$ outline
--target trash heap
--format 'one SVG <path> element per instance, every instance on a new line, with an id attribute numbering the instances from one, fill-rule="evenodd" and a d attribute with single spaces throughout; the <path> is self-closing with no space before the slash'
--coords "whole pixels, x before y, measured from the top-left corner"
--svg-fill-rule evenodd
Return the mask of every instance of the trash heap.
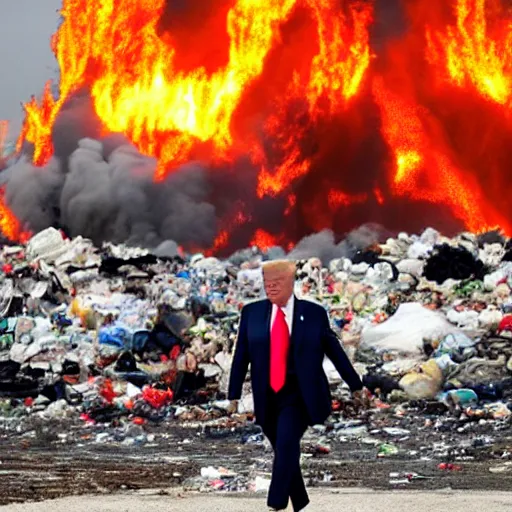
<path id="1" fill-rule="evenodd" d="M 507 400 L 512 394 L 512 303 L 511 295 L 512 277 L 512 246 L 497 233 L 488 233 L 479 237 L 465 233 L 453 239 L 444 238 L 436 231 L 428 229 L 419 237 L 403 234 L 356 256 L 355 260 L 335 260 L 330 263 L 331 289 L 322 296 L 341 328 L 341 338 L 346 346 L 352 346 L 366 386 L 383 400 L 397 403 L 412 400 L 437 400 L 452 410 L 464 408 L 466 414 L 496 419 L 510 416 Z"/>
<path id="2" fill-rule="evenodd" d="M 249 388 L 237 414 L 231 417 L 225 396 L 240 310 L 246 302 L 262 296 L 261 262 L 283 252 L 274 248 L 265 253 L 253 247 L 224 260 L 199 254 L 185 255 L 173 244 L 157 255 L 143 249 L 105 244 L 99 249 L 82 237 L 69 240 L 57 229 L 50 228 L 34 236 L 25 246 L 4 245 L 1 251 L 0 310 L 0 393 L 3 414 L 23 414 L 47 419 L 79 417 L 89 423 L 119 421 L 122 417 L 137 425 L 171 419 L 180 422 L 203 421 L 246 422 L 251 419 L 252 401 Z M 350 257 L 322 261 L 316 256 L 298 261 L 297 295 L 320 301 L 329 312 L 333 326 L 368 387 L 382 404 L 433 402 L 448 411 L 478 418 L 505 419 L 511 415 L 508 399 L 512 392 L 512 244 L 497 232 L 478 236 L 466 233 L 450 239 L 429 228 L 420 236 L 403 235 L 353 252 Z M 328 360 L 325 364 L 338 409 L 347 395 Z"/>

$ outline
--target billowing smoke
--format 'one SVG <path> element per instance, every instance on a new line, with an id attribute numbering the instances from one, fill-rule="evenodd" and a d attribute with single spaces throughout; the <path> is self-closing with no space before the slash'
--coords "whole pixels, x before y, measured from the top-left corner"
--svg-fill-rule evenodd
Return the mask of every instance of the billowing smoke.
<path id="1" fill-rule="evenodd" d="M 58 223 L 72 236 L 82 235 L 100 243 L 106 240 L 155 247 L 166 240 L 184 241 L 201 246 L 212 244 L 216 231 L 216 218 L 214 206 L 206 202 L 208 191 L 204 169 L 200 164 L 190 163 L 177 170 L 163 183 L 153 183 L 156 160 L 141 155 L 133 146 L 123 144 L 112 150 L 112 139 L 104 143 L 90 139 L 82 139 L 67 162 L 66 171 L 62 170 L 58 158 L 53 158 L 45 168 L 35 168 L 23 158 L 10 169 L 6 189 L 6 198 L 12 209 L 21 221 L 37 231 Z"/>
<path id="2" fill-rule="evenodd" d="M 6 201 L 18 218 L 24 225 L 29 226 L 32 231 L 36 232 L 58 223 L 59 213 L 58 208 L 61 190 L 65 180 L 65 176 L 62 172 L 60 163 L 58 159 L 52 158 L 46 167 L 42 169 L 33 166 L 26 156 L 22 156 L 15 164 L 2 173 L 2 180 L 6 187 Z"/>
<path id="3" fill-rule="evenodd" d="M 70 236 L 81 235 L 90 238 L 97 244 L 107 241 L 158 248 L 162 256 L 176 253 L 176 243 L 192 250 L 210 248 L 219 230 L 235 231 L 226 250 L 249 245 L 255 225 L 280 231 L 284 227 L 276 220 L 283 209 L 283 198 L 257 200 L 255 193 L 258 170 L 246 157 L 215 167 L 207 162 L 192 161 L 172 171 L 164 182 L 154 183 L 156 160 L 141 154 L 123 134 L 101 135 L 101 122 L 95 113 L 89 92 L 82 90 L 70 97 L 63 105 L 53 126 L 52 135 L 54 155 L 45 167 L 35 167 L 31 162 L 33 147 L 26 142 L 21 159 L 0 175 L 0 184 L 6 185 L 6 202 L 27 229 L 37 232 L 50 226 L 62 227 Z M 246 216 L 247 223 L 235 230 L 230 220 L 241 210 Z"/>
<path id="4" fill-rule="evenodd" d="M 355 255 L 357 251 L 364 250 L 376 243 L 384 241 L 391 233 L 385 230 L 383 227 L 376 224 L 366 224 L 352 231 L 340 242 L 336 242 L 335 234 L 330 230 L 324 230 L 306 237 L 301 240 L 290 253 L 289 257 L 297 260 L 317 257 L 321 259 L 324 264 L 328 264 L 331 259 L 344 257 L 351 258 Z"/>

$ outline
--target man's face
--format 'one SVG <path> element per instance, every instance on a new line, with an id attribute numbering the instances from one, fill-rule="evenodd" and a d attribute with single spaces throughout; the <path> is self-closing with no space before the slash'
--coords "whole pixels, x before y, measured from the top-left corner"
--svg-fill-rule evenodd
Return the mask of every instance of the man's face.
<path id="1" fill-rule="evenodd" d="M 270 271 L 264 272 L 264 284 L 266 295 L 270 301 L 280 307 L 284 307 L 287 303 L 293 292 L 294 284 L 294 273 L 289 270 L 285 271 L 278 271 L 274 270 Z"/>

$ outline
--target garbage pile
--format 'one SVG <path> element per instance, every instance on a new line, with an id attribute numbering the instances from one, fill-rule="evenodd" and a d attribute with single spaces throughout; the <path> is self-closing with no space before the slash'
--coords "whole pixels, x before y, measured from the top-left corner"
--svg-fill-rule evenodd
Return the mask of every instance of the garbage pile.
<path id="1" fill-rule="evenodd" d="M 186 255 L 176 248 L 158 256 L 145 249 L 105 244 L 100 248 L 80 237 L 70 240 L 58 229 L 50 228 L 34 236 L 25 246 L 3 246 L 0 255 L 0 395 L 3 414 L 18 411 L 45 419 L 77 417 L 88 423 L 116 422 L 123 418 L 137 425 L 169 419 L 182 422 L 223 420 L 224 424 L 244 423 L 251 419 L 252 401 L 248 388 L 237 415 L 230 416 L 225 395 L 240 310 L 245 303 L 262 295 L 261 263 L 282 251 L 247 249 L 224 261 L 200 254 Z M 434 403 L 446 411 L 480 419 L 506 420 L 512 413 L 508 403 L 512 392 L 512 244 L 497 232 L 478 236 L 466 233 L 450 239 L 429 228 L 420 236 L 402 235 L 360 250 L 349 258 L 337 258 L 325 263 L 315 257 L 298 261 L 297 295 L 321 302 L 328 310 L 333 326 L 379 404 Z M 347 395 L 328 360 L 325 365 L 339 409 Z"/>

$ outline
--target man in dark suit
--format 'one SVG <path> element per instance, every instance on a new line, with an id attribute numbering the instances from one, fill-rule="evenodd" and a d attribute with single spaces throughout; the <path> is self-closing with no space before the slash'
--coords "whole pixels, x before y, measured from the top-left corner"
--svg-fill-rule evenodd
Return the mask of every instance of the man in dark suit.
<path id="1" fill-rule="evenodd" d="M 263 267 L 264 286 L 268 299 L 251 303 L 243 307 L 231 371 L 228 396 L 236 405 L 241 396 L 243 384 L 250 364 L 256 422 L 260 425 L 274 448 L 274 462 L 267 504 L 271 510 L 286 510 L 290 498 L 295 512 L 304 509 L 309 502 L 300 467 L 300 441 L 308 425 L 323 424 L 331 412 L 331 399 L 328 381 L 323 370 L 324 355 L 330 359 L 353 393 L 356 400 L 364 402 L 363 385 L 330 326 L 328 315 L 321 305 L 296 298 L 293 293 L 296 269 L 295 264 L 289 261 L 273 261 Z"/>

